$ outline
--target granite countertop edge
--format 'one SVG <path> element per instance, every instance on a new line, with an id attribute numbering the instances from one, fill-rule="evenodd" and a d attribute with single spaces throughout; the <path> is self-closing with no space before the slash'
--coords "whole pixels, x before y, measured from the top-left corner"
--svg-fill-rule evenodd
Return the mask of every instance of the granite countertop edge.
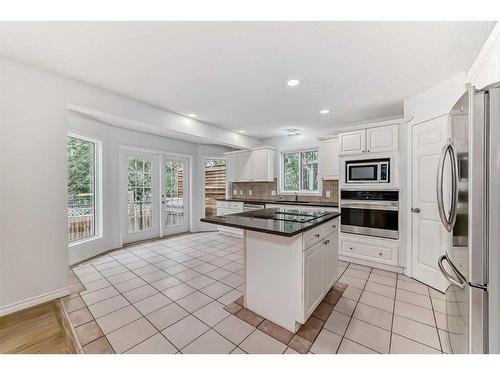
<path id="1" fill-rule="evenodd" d="M 202 222 L 230 227 L 247 230 L 286 237 L 292 237 L 307 231 L 327 222 L 341 216 L 341 213 L 336 213 L 332 212 L 326 216 L 318 219 L 313 223 L 307 225 L 292 232 L 286 232 L 278 230 L 274 230 L 263 228 L 242 224 L 232 223 L 228 223 L 215 217 L 200 218 L 201 223 Z M 239 214 L 233 214 L 231 215 L 224 215 L 227 216 L 236 216 Z M 268 219 L 260 219 L 263 220 L 270 220 Z"/>

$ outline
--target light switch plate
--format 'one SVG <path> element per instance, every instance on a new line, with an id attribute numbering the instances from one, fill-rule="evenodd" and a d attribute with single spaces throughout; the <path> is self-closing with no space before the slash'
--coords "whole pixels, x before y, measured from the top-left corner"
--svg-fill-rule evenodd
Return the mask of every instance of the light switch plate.
<path id="1" fill-rule="evenodd" d="M 252 190 L 249 190 L 248 193 L 250 197 L 252 194 Z"/>
<path id="2" fill-rule="evenodd" d="M 243 190 L 240 190 L 240 195 L 243 195 Z"/>
<path id="3" fill-rule="evenodd" d="M 276 194 L 276 190 L 272 190 L 271 193 L 272 196 L 275 196 Z"/>
<path id="4" fill-rule="evenodd" d="M 326 192 L 325 190 L 325 196 L 328 198 L 330 198 L 331 194 L 331 192 L 327 190 Z"/>
<path id="5" fill-rule="evenodd" d="M 237 190 L 233 190 L 233 195 L 237 195 Z"/>

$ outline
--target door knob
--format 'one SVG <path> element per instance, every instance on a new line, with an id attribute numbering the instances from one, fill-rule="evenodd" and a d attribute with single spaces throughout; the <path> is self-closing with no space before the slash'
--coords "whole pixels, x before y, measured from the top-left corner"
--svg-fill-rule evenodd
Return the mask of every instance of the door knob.
<path id="1" fill-rule="evenodd" d="M 410 210 L 414 213 L 420 213 L 420 208 L 413 208 Z"/>

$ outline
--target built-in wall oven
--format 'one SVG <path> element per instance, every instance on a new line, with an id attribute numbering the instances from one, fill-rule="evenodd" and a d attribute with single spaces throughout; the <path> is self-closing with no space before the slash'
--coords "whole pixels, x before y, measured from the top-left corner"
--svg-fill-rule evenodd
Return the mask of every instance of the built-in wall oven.
<path id="1" fill-rule="evenodd" d="M 394 239 L 399 239 L 399 191 L 393 190 L 364 191 L 354 190 L 341 190 L 341 232 Z"/>
<path id="2" fill-rule="evenodd" d="M 371 183 L 390 183 L 390 158 L 383 158 L 381 159 L 372 159 L 350 160 L 345 160 L 345 183 L 348 184 Z"/>

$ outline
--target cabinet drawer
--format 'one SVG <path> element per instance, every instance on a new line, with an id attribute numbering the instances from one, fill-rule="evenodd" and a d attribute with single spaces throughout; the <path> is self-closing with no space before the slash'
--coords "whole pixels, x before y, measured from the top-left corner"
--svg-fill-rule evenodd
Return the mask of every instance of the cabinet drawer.
<path id="1" fill-rule="evenodd" d="M 303 249 L 305 250 L 319 241 L 324 238 L 333 233 L 338 233 L 338 218 L 336 218 L 310 230 L 304 233 L 303 238 Z"/>
<path id="2" fill-rule="evenodd" d="M 383 263 L 394 265 L 397 265 L 397 246 L 395 246 L 376 244 L 360 243 L 347 240 L 342 240 L 342 244 L 340 250 L 340 254 L 351 257 Z"/>
<path id="3" fill-rule="evenodd" d="M 231 202 L 225 201 L 217 201 L 217 208 L 229 208 L 229 203 Z"/>
<path id="4" fill-rule="evenodd" d="M 243 208 L 243 203 L 241 202 L 226 202 L 229 203 L 229 208 L 231 209 L 242 210 Z"/>

